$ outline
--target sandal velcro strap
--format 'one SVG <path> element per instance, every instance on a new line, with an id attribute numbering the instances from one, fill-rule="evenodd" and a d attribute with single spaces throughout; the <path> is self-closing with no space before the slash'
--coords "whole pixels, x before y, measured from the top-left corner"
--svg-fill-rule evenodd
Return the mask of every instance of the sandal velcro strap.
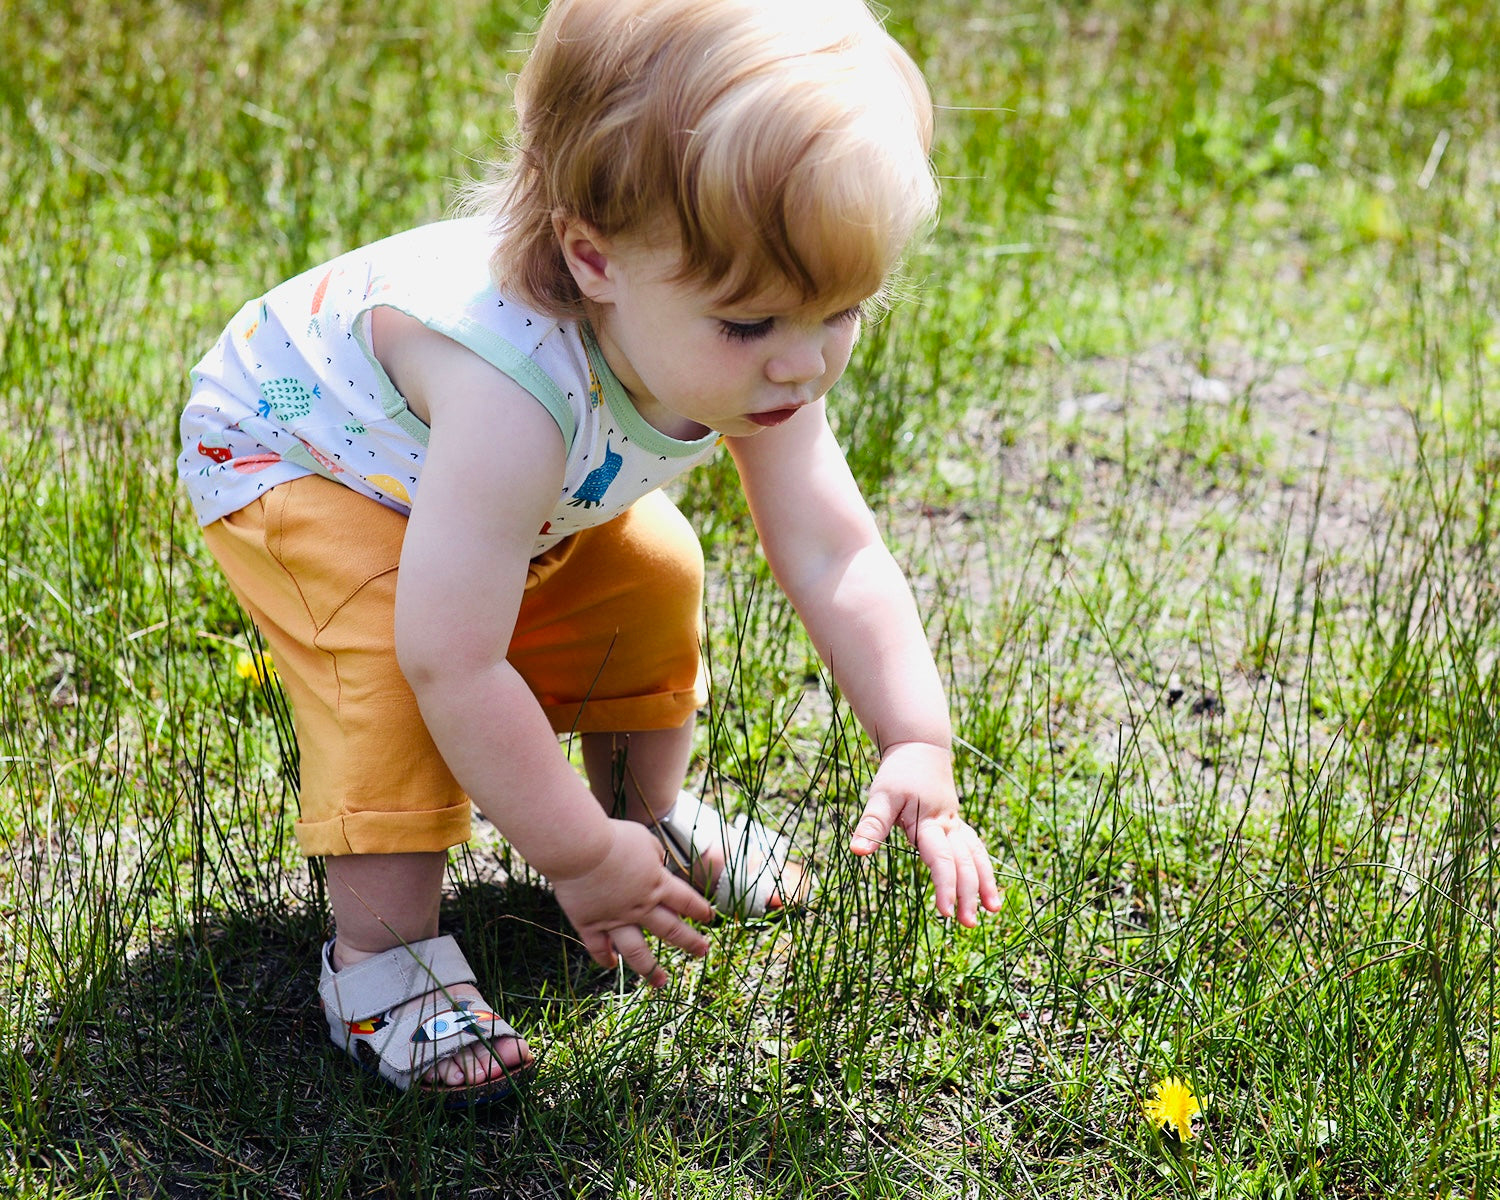
<path id="1" fill-rule="evenodd" d="M 328 1011 L 340 1013 L 347 1022 L 376 1017 L 404 1002 L 432 991 L 474 982 L 475 975 L 455 940 L 450 935 L 406 944 L 336 971 L 324 970 L 318 993 Z"/>
<path id="2" fill-rule="evenodd" d="M 452 998 L 448 989 L 475 981 L 474 973 L 453 938 L 445 936 L 402 945 L 337 971 L 333 970 L 331 940 L 324 949 L 319 990 L 332 1041 L 362 1065 L 372 1068 L 403 1091 L 421 1079 L 435 1064 L 477 1043 L 492 1044 L 496 1039 L 518 1036 L 512 1027 L 478 1001 Z M 510 1090 L 510 1079 L 501 1079 L 474 1089 L 452 1089 L 454 1102 L 465 1103 L 491 1098 Z M 405 1009 L 393 1017 L 389 1012 L 405 1004 Z"/>

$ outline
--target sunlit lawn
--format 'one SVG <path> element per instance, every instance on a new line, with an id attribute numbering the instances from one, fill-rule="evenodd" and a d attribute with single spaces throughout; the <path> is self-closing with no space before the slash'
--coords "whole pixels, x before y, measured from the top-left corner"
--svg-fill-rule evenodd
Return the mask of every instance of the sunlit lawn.
<path id="1" fill-rule="evenodd" d="M 716 698 L 701 720 L 699 771 L 721 805 L 795 823 L 825 886 L 805 915 L 713 930 L 714 951 L 656 994 L 590 965 L 546 890 L 484 825 L 454 863 L 446 915 L 497 1006 L 543 1054 L 536 1084 L 516 1101 L 455 1116 L 361 1078 L 325 1041 L 312 977 L 327 918 L 320 885 L 290 844 L 296 761 L 277 691 L 238 666 L 256 646 L 199 540 L 171 461 L 187 369 L 244 298 L 342 248 L 442 215 L 460 178 L 496 147 L 536 6 L 21 3 L 0 28 L 0 831 L 1 995 L 0 1190 L 20 1196 L 1481 1196 L 1493 1191 L 1497 729 L 1500 274 L 1499 16 L 1483 0 L 1274 0 L 1206 5 L 1102 0 L 894 2 L 890 23 L 927 69 L 941 112 L 942 224 L 909 263 L 907 301 L 867 333 L 835 407 L 850 458 L 915 585 L 952 695 L 966 803 L 1003 865 L 1008 907 L 972 933 L 937 920 L 909 850 L 858 863 L 843 850 L 872 756 L 768 580 L 726 461 L 678 489 L 711 554 L 709 661 Z"/>

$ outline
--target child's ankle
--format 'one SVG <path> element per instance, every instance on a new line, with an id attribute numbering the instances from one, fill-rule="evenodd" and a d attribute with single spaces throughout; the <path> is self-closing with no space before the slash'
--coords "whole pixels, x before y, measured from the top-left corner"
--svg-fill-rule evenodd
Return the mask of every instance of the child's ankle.
<path id="1" fill-rule="evenodd" d="M 350 944 L 343 939 L 336 938 L 333 942 L 330 954 L 331 965 L 335 973 L 343 969 L 388 951 L 401 943 L 396 943 L 392 946 L 376 948 L 357 947 Z"/>

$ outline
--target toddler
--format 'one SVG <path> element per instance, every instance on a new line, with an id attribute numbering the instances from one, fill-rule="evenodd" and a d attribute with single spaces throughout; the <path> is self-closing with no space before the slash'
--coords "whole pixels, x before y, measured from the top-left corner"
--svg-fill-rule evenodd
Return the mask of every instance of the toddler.
<path id="1" fill-rule="evenodd" d="M 486 1004 L 454 939 L 437 935 L 446 852 L 469 837 L 472 802 L 542 876 L 595 961 L 666 982 L 651 936 L 696 956 L 707 952 L 698 922 L 798 903 L 810 882 L 782 839 L 746 817 L 730 824 L 683 787 L 704 692 L 698 667 L 703 559 L 694 533 L 659 488 L 725 447 L 734 460 L 769 564 L 881 757 L 851 848 L 867 855 L 899 824 L 932 872 L 937 911 L 968 926 L 1001 903 L 988 852 L 958 811 L 945 698 L 913 601 L 829 430 L 825 397 L 846 367 L 865 306 L 875 305 L 907 241 L 933 214 L 930 101 L 917 69 L 859 0 L 554 0 L 516 87 L 517 131 L 509 158 L 466 195 L 467 216 L 408 231 L 338 257 L 249 302 L 194 371 L 179 466 L 212 552 L 265 638 L 293 707 L 301 757 L 300 849 L 325 858 L 335 934 L 323 951 L 319 993 L 333 1041 L 399 1087 L 430 1088 L 456 1104 L 503 1093 L 534 1061 L 530 1047 Z M 558 741 L 578 734 L 586 784 Z"/>

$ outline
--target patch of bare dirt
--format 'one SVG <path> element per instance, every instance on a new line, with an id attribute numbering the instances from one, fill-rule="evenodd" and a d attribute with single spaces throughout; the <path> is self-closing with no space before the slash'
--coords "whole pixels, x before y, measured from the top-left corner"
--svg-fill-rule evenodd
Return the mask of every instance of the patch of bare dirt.
<path id="1" fill-rule="evenodd" d="M 1327 388 L 1305 367 L 1267 362 L 1235 349 L 1218 350 L 1205 371 L 1177 346 L 1158 346 L 1128 358 L 1078 362 L 1034 385 L 1047 400 L 1024 425 L 973 410 L 951 454 L 975 465 L 975 486 L 938 502 L 908 497 L 891 516 L 891 538 L 910 568 L 920 601 L 952 670 L 976 688 L 1019 679 L 1036 721 L 1066 739 L 1092 740 L 1102 761 L 1116 758 L 1141 721 L 1186 730 L 1167 753 L 1202 770 L 1223 769 L 1223 731 L 1241 717 L 1325 702 L 1309 694 L 1308 657 L 1314 646 L 1324 673 L 1342 646 L 1368 636 L 1368 596 L 1403 582 L 1424 518 L 1408 500 L 1417 448 L 1412 422 L 1395 398 Z M 1298 734 L 1326 744 L 1339 735 L 1344 714 L 1328 711 Z"/>

